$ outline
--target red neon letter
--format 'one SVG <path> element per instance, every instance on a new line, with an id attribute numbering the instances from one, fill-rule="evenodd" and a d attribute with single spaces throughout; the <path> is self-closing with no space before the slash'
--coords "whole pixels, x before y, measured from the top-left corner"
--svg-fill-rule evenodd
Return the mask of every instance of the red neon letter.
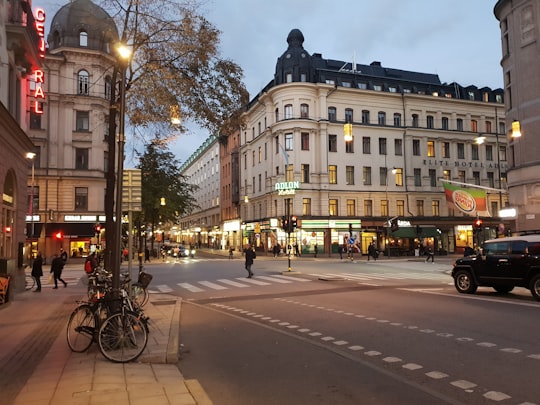
<path id="1" fill-rule="evenodd" d="M 37 83 L 44 83 L 44 72 L 41 70 L 38 69 L 34 71 L 34 81 Z"/>
<path id="2" fill-rule="evenodd" d="M 41 108 L 40 103 L 36 100 L 34 100 L 34 112 L 37 114 L 43 114 L 43 110 Z"/>

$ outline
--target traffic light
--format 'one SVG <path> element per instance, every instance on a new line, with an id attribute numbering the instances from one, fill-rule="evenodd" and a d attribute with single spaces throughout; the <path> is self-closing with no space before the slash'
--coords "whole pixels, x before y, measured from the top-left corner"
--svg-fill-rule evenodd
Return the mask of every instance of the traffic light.
<path id="1" fill-rule="evenodd" d="M 395 218 L 391 220 L 391 227 L 390 227 L 392 232 L 395 232 L 399 230 L 399 227 L 398 222 L 396 218 Z"/>
<path id="2" fill-rule="evenodd" d="M 287 232 L 289 232 L 289 221 L 288 217 L 284 216 L 282 219 L 282 229 Z"/>
<path id="3" fill-rule="evenodd" d="M 100 232 L 102 228 L 101 224 L 100 223 L 97 223 L 94 225 L 94 229 L 95 233 L 100 233 Z"/>
<path id="4" fill-rule="evenodd" d="M 4 233 L 7 234 L 11 234 L 12 230 L 12 227 L 8 225 L 9 226 L 5 226 L 4 229 Z"/>
<path id="5" fill-rule="evenodd" d="M 57 240 L 62 240 L 63 238 L 63 233 L 62 231 L 58 231 L 54 233 L 54 238 Z"/>
<path id="6" fill-rule="evenodd" d="M 296 216 L 292 216 L 291 219 L 291 230 L 294 231 L 297 227 L 297 218 Z"/>
<path id="7" fill-rule="evenodd" d="M 476 218 L 476 219 L 473 226 L 474 230 L 478 231 L 482 229 L 482 225 L 483 221 L 479 218 Z"/>

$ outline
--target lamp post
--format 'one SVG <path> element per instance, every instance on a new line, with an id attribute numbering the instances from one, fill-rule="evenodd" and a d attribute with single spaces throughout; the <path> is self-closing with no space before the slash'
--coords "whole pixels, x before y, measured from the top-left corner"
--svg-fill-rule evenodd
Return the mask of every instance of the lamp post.
<path id="1" fill-rule="evenodd" d="M 34 227 L 34 215 L 33 211 L 34 199 L 35 172 L 35 161 L 36 153 L 32 152 L 28 152 L 26 155 L 26 158 L 30 159 L 32 163 L 31 172 L 31 196 L 30 205 L 31 227 L 31 233 L 30 237 L 31 249 L 31 255 L 33 258 L 33 249 Z"/>
<path id="2" fill-rule="evenodd" d="M 125 134 L 125 111 L 126 73 L 128 60 L 131 56 L 131 50 L 127 47 L 122 45 L 117 48 L 119 59 L 121 84 L 119 88 L 120 92 L 120 102 L 118 140 L 117 168 L 116 185 L 115 212 L 115 244 L 113 254 L 113 272 L 112 283 L 113 291 L 118 291 L 120 284 L 120 273 L 122 249 L 122 194 L 123 172 L 124 156 Z"/>

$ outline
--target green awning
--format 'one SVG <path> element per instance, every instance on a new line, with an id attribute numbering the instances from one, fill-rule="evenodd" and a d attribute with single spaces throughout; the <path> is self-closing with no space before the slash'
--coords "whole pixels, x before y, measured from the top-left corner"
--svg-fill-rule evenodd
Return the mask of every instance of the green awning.
<path id="1" fill-rule="evenodd" d="M 422 238 L 429 237 L 440 237 L 440 233 L 435 226 L 420 226 L 418 230 L 422 231 L 417 233 L 417 227 L 400 227 L 397 231 L 393 232 L 387 227 L 387 235 L 397 238 L 414 238 L 418 237 Z"/>

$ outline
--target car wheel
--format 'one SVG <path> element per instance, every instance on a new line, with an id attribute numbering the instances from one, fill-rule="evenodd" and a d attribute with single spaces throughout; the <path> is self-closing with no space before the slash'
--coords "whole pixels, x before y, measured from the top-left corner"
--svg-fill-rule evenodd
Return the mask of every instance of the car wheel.
<path id="1" fill-rule="evenodd" d="M 457 291 L 461 293 L 470 294 L 474 294 L 477 289 L 477 284 L 473 279 L 469 271 L 465 270 L 459 270 L 454 277 L 454 284 Z"/>
<path id="2" fill-rule="evenodd" d="M 496 285 L 498 286 L 493 286 L 494 289 L 497 293 L 504 294 L 508 293 L 514 289 L 514 286 L 510 285 Z"/>
<path id="3" fill-rule="evenodd" d="M 531 293 L 534 298 L 538 301 L 540 301 L 540 275 L 536 275 L 531 279 L 530 288 Z"/>

